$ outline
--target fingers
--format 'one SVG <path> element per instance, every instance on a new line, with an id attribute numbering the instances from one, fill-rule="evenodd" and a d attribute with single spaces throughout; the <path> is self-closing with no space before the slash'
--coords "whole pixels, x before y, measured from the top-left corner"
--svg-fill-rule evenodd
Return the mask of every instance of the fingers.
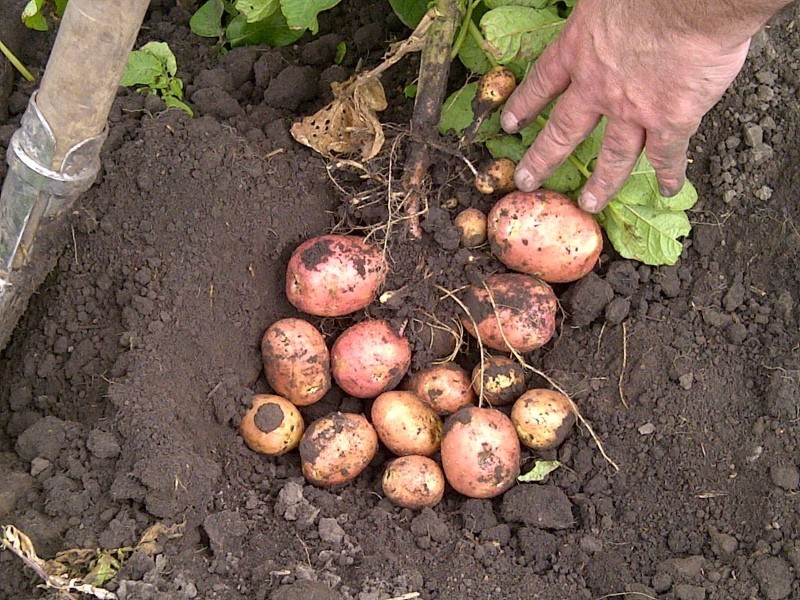
<path id="1" fill-rule="evenodd" d="M 586 104 L 578 94 L 567 91 L 557 103 L 551 112 L 547 125 L 539 134 L 518 165 L 515 174 L 515 181 L 517 188 L 523 191 L 532 191 L 538 188 L 551 173 L 568 158 L 577 145 L 591 133 L 600 119 L 600 115 L 593 111 L 587 110 Z"/>
<path id="2" fill-rule="evenodd" d="M 515 90 L 505 103 L 501 116 L 501 124 L 506 133 L 515 133 L 531 122 L 554 98 L 567 89 L 570 82 L 570 78 L 561 61 L 563 57 L 558 51 L 559 39 L 549 45 L 536 61 L 521 84 Z"/>
<path id="3" fill-rule="evenodd" d="M 689 138 L 690 137 L 671 132 L 662 134 L 656 134 L 648 133 L 645 150 L 649 162 L 654 167 L 659 185 L 659 191 L 662 196 L 670 197 L 679 193 L 684 186 Z"/>
<path id="4" fill-rule="evenodd" d="M 645 131 L 641 126 L 617 120 L 609 120 L 606 128 L 602 145 L 593 174 L 584 186 L 578 200 L 579 205 L 589 213 L 597 213 L 603 210 L 608 203 L 622 187 L 627 179 L 640 155 L 645 142 Z"/>

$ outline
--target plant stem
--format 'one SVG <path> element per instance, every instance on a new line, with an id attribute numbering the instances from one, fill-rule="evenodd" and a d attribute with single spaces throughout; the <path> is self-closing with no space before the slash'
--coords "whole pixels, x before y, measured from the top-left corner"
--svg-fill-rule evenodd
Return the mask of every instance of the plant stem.
<path id="1" fill-rule="evenodd" d="M 470 19 L 468 23 L 469 31 L 470 36 L 471 36 L 483 53 L 486 58 L 493 67 L 499 64 L 493 57 L 490 52 L 486 51 L 485 46 L 486 42 L 477 25 Z"/>
<path id="2" fill-rule="evenodd" d="M 30 72 L 6 45 L 0 40 L 0 51 L 11 63 L 27 81 L 31 82 L 35 81 L 35 77 Z"/>
<path id="3" fill-rule="evenodd" d="M 592 173 L 572 152 L 567 158 L 586 179 L 591 177 Z M 548 120 L 540 115 L 536 117 L 535 122 L 543 129 L 548 124 Z"/>
<path id="4" fill-rule="evenodd" d="M 416 238 L 422 237 L 419 222 L 420 207 L 426 175 L 430 164 L 429 144 L 437 134 L 437 129 L 442 105 L 444 101 L 451 58 L 450 54 L 458 21 L 463 8 L 463 0 L 437 0 L 433 9 L 434 19 L 425 35 L 425 44 L 422 50 L 417 93 L 411 123 L 411 143 L 402 178 L 403 186 L 407 193 L 406 212 L 409 218 L 409 233 Z"/>
<path id="5" fill-rule="evenodd" d="M 475 8 L 482 0 L 472 0 L 467 7 L 465 15 L 461 22 L 461 24 L 457 38 L 453 46 L 451 54 L 451 60 L 454 60 L 457 56 L 466 38 L 466 36 L 470 29 L 470 24 L 475 25 L 472 22 L 472 15 Z"/>

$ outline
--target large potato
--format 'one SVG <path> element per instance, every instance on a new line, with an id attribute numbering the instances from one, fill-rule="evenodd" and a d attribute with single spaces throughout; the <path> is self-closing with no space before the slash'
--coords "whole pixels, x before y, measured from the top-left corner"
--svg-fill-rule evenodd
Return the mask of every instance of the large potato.
<path id="1" fill-rule="evenodd" d="M 372 404 L 371 413 L 372 423 L 380 439 L 391 452 L 397 455 L 417 455 L 430 456 L 439 450 L 441 439 L 442 421 L 432 408 L 421 401 L 414 393 L 406 391 L 388 391 L 378 396 Z"/>
<path id="2" fill-rule="evenodd" d="M 364 308 L 372 302 L 385 279 L 389 267 L 380 248 L 356 236 L 329 234 L 310 239 L 298 246 L 289 260 L 286 277 L 286 294 L 290 302 L 300 310 L 313 315 L 331 317 L 347 315 Z"/>
<path id="3" fill-rule="evenodd" d="M 337 412 L 314 421 L 308 428 L 299 443 L 302 471 L 307 480 L 316 485 L 323 487 L 337 485 L 351 480 L 361 473 L 375 456 L 378 445 L 378 438 L 374 429 L 364 416 L 360 414 Z"/>
<path id="4" fill-rule="evenodd" d="M 267 330 L 262 338 L 261 349 L 266 379 L 273 390 L 300 407 L 315 403 L 324 396 L 331 386 L 329 353 L 322 334 L 312 325 L 304 320 L 293 318 L 286 318 L 273 323 Z"/>
<path id="5" fill-rule="evenodd" d="M 408 341 L 404 336 L 397 334 L 387 320 L 364 320 L 346 329 L 335 341 L 331 350 L 331 370 L 334 379 L 341 389 L 351 396 L 359 398 L 373 398 L 397 386 L 408 370 L 411 360 L 411 349 Z"/>
<path id="6" fill-rule="evenodd" d="M 440 502 L 443 496 L 445 488 L 445 477 L 439 465 L 433 459 L 423 456 L 410 455 L 395 459 L 386 466 L 382 480 L 382 488 L 387 498 L 396 505 L 406 508 L 415 509 L 434 506 Z"/>
<path id="7" fill-rule="evenodd" d="M 516 273 L 507 273 L 488 276 L 482 285 L 474 284 L 466 290 L 462 301 L 471 314 L 460 317 L 465 329 L 473 336 L 480 336 L 482 343 L 492 349 L 508 352 L 513 349 L 521 353 L 529 352 L 547 343 L 555 332 L 557 300 L 552 290 L 547 284 L 532 276 Z M 473 319 L 477 325 L 476 331 Z"/>
<path id="8" fill-rule="evenodd" d="M 466 407 L 453 414 L 445 421 L 441 449 L 441 458 L 446 479 L 456 491 L 473 498 L 490 498 L 501 494 L 513 485 L 520 470 L 520 443 L 511 420 L 500 411 L 488 408 Z"/>
<path id="9" fill-rule="evenodd" d="M 556 448 L 563 442 L 575 423 L 576 416 L 569 401 L 563 394 L 549 389 L 538 388 L 527 391 L 515 402 L 511 412 L 511 419 L 522 443 L 527 447 L 538 450 L 544 450 Z"/>
<path id="10" fill-rule="evenodd" d="M 413 374 L 407 384 L 407 388 L 418 396 L 424 402 L 429 405 L 440 415 L 452 414 L 464 406 L 475 405 L 476 397 L 471 385 L 469 374 L 457 364 L 452 362 L 446 362 L 440 364 L 427 367 Z"/>
<path id="11" fill-rule="evenodd" d="M 488 357 L 473 368 L 472 385 L 476 394 L 483 394 L 483 399 L 493 406 L 499 406 L 511 404 L 524 393 L 526 384 L 524 368 L 517 362 L 505 356 L 494 355 Z"/>
<path id="12" fill-rule="evenodd" d="M 488 237 L 492 252 L 510 269 L 539 277 L 545 281 L 553 283 L 574 281 L 589 273 L 596 263 L 603 247 L 602 233 L 598 224 L 592 215 L 582 210 L 576 203 L 566 196 L 557 192 L 542 189 L 531 192 L 515 191 L 505 196 L 493 206 L 488 215 Z"/>
<path id="13" fill-rule="evenodd" d="M 301 414 L 293 404 L 280 396 L 268 394 L 258 394 L 253 396 L 251 407 L 245 414 L 240 424 L 240 432 L 248 447 L 254 451 L 272 456 L 280 456 L 297 447 L 304 432 L 304 424 Z"/>

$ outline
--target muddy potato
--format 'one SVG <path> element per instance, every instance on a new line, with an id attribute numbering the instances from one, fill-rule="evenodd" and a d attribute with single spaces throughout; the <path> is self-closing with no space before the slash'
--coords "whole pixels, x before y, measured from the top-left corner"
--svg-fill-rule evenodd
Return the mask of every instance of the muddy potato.
<path id="1" fill-rule="evenodd" d="M 380 248 L 356 236 L 331 234 L 309 239 L 297 247 L 289 260 L 286 277 L 286 294 L 290 302 L 301 311 L 318 316 L 335 317 L 349 314 L 364 308 L 374 300 L 386 277 L 388 266 Z"/>
<path id="2" fill-rule="evenodd" d="M 303 474 L 310 483 L 323 487 L 332 486 L 350 481 L 359 475 L 376 455 L 378 444 L 378 438 L 374 428 L 362 414 L 336 412 L 312 422 L 300 441 L 299 449 Z"/>
<path id="3" fill-rule="evenodd" d="M 390 451 L 398 456 L 411 455 L 430 456 L 440 449 L 442 425 L 441 420 L 431 407 L 422 402 L 414 393 L 406 391 L 388 391 L 378 396 L 372 404 L 371 413 L 371 420 L 379 438 Z"/>
<path id="4" fill-rule="evenodd" d="M 505 66 L 499 65 L 490 69 L 482 75 L 478 82 L 477 86 L 476 95 L 472 103 L 472 107 L 474 114 L 479 114 L 483 110 L 487 111 L 498 107 L 506 101 L 516 88 L 516 79 L 514 73 Z"/>
<path id="5" fill-rule="evenodd" d="M 483 194 L 489 194 L 510 192 L 514 190 L 516 186 L 514 178 L 514 174 L 516 167 L 516 163 L 510 159 L 506 158 L 499 158 L 491 161 L 480 170 L 475 177 L 475 186 L 478 191 Z"/>
<path id="6" fill-rule="evenodd" d="M 454 224 L 460 233 L 460 242 L 463 248 L 472 248 L 482 245 L 487 239 L 487 216 L 481 211 L 474 208 L 467 208 L 459 213 L 454 220 Z"/>
<path id="7" fill-rule="evenodd" d="M 281 456 L 297 447 L 304 432 L 304 423 L 301 415 L 295 405 L 280 396 L 268 394 L 258 394 L 253 396 L 251 407 L 245 414 L 240 424 L 240 433 L 248 447 L 254 451 L 272 456 Z"/>
<path id="8" fill-rule="evenodd" d="M 293 318 L 286 318 L 273 323 L 262 337 L 261 349 L 265 374 L 267 381 L 274 391 L 298 406 L 310 405 L 321 399 L 331 387 L 330 364 L 329 352 L 322 334 L 311 324 L 304 320 Z"/>
<path id="9" fill-rule="evenodd" d="M 529 352 L 547 343 L 555 332 L 557 300 L 550 286 L 534 277 L 517 273 L 489 275 L 484 281 L 484 285 L 473 284 L 464 293 L 463 302 L 469 311 L 469 315 L 463 315 L 461 319 L 465 329 L 473 336 L 480 336 L 484 345 L 498 351 L 509 352 L 512 348 L 521 353 Z"/>
<path id="10" fill-rule="evenodd" d="M 382 480 L 382 489 L 387 498 L 393 503 L 404 508 L 417 509 L 434 506 L 440 502 L 443 496 L 445 488 L 445 478 L 441 468 L 434 460 L 425 456 L 410 455 L 394 459 L 386 466 Z"/>
<path id="11" fill-rule="evenodd" d="M 539 450 L 546 450 L 558 447 L 564 440 L 574 425 L 577 419 L 568 399 L 561 393 L 547 389 L 533 389 L 526 392 L 517 400 L 512 408 L 511 418 L 522 444 L 532 449 Z"/>
<path id="12" fill-rule="evenodd" d="M 507 266 L 516 271 L 536 276 L 550 283 L 572 282 L 588 274 L 595 266 L 603 247 L 602 233 L 598 224 L 592 215 L 582 210 L 576 203 L 566 196 L 557 192 L 540 189 L 530 193 L 518 191 L 506 195 L 493 206 L 488 215 L 488 237 L 493 254 Z"/>
<path id="13" fill-rule="evenodd" d="M 351 396 L 359 398 L 372 398 L 397 386 L 408 370 L 411 360 L 411 349 L 408 340 L 394 330 L 387 320 L 364 320 L 346 329 L 335 341 L 331 350 L 331 366 L 332 376 L 341 389 Z"/>
<path id="14" fill-rule="evenodd" d="M 510 405 L 525 392 L 525 373 L 523 367 L 516 361 L 504 356 L 493 355 L 487 358 L 473 368 L 472 379 L 472 386 L 478 396 L 483 392 L 483 397 L 490 405 L 497 406 Z"/>
<path id="15" fill-rule="evenodd" d="M 490 498 L 501 494 L 513 485 L 520 470 L 520 442 L 511 420 L 504 414 L 496 409 L 472 407 L 466 407 L 448 417 L 444 425 L 441 452 L 442 463 L 446 479 L 455 490 L 466 496 L 474 498 Z"/>
<path id="16" fill-rule="evenodd" d="M 440 364 L 427 367 L 413 374 L 408 380 L 406 385 L 407 389 L 415 393 L 423 402 L 432 407 L 438 415 L 450 415 L 465 406 L 474 405 L 476 401 L 476 396 L 473 390 L 469 374 L 457 364 L 452 362 L 446 362 Z"/>

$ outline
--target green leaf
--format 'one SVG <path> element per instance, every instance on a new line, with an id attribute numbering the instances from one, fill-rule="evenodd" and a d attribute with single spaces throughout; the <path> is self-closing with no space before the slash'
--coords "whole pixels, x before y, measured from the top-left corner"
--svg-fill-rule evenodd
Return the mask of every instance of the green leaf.
<path id="1" fill-rule="evenodd" d="M 390 0 L 390 4 L 393 10 L 403 24 L 412 29 L 416 27 L 428 10 L 429 0 Z"/>
<path id="2" fill-rule="evenodd" d="M 295 42 L 303 35 L 303 31 L 293 30 L 288 27 L 286 20 L 281 13 L 277 12 L 266 19 L 257 23 L 247 23 L 244 15 L 239 15 L 233 18 L 226 29 L 225 35 L 232 47 L 265 44 L 277 47 L 286 46 Z"/>
<path id="3" fill-rule="evenodd" d="M 517 478 L 518 482 L 538 482 L 542 481 L 552 472 L 561 466 L 560 462 L 556 460 L 550 461 L 537 460 L 531 470 Z"/>
<path id="4" fill-rule="evenodd" d="M 509 158 L 515 162 L 519 162 L 526 151 L 528 147 L 524 144 L 519 136 L 505 134 L 491 138 L 484 143 L 493 158 Z"/>
<path id="5" fill-rule="evenodd" d="M 244 15 L 248 23 L 253 23 L 265 19 L 277 11 L 280 6 L 280 0 L 236 0 L 234 7 L 240 13 Z"/>
<path id="6" fill-rule="evenodd" d="M 139 52 L 148 54 L 157 58 L 164 67 L 163 72 L 170 76 L 174 76 L 177 71 L 177 62 L 173 53 L 166 42 L 151 41 L 147 43 L 139 49 Z"/>
<path id="7" fill-rule="evenodd" d="M 202 5 L 198 9 L 191 17 L 189 23 L 192 32 L 201 37 L 218 38 L 224 33 L 224 28 L 222 24 L 222 19 L 225 8 L 223 0 L 209 0 Z"/>
<path id="8" fill-rule="evenodd" d="M 411 99 L 415 98 L 417 93 L 418 87 L 417 83 L 410 83 L 404 87 L 403 93 L 404 97 Z"/>
<path id="9" fill-rule="evenodd" d="M 598 217 L 615 249 L 625 258 L 634 259 L 649 265 L 673 265 L 679 260 L 682 250 L 682 243 L 678 240 L 691 232 L 691 225 L 685 211 L 692 207 L 697 199 L 697 193 L 693 185 L 687 181 L 680 193 L 673 198 L 662 197 L 658 192 L 658 185 L 654 170 L 643 154 L 626 184 Z"/>
<path id="10" fill-rule="evenodd" d="M 30 0 L 25 6 L 21 15 L 21 19 L 25 26 L 31 29 L 39 31 L 48 31 L 48 25 L 42 10 L 44 0 Z"/>
<path id="11" fill-rule="evenodd" d="M 346 55 L 347 49 L 347 45 L 345 41 L 341 41 L 337 44 L 336 53 L 334 59 L 334 64 L 341 65 Z"/>
<path id="12" fill-rule="evenodd" d="M 488 71 L 492 66 L 485 54 L 471 35 L 467 35 L 459 51 L 458 56 L 461 61 L 467 69 L 477 74 L 482 74 Z"/>
<path id="13" fill-rule="evenodd" d="M 486 13 L 481 20 L 480 25 L 487 43 L 487 49 L 501 65 L 515 61 L 531 61 L 538 57 L 545 48 L 558 34 L 563 26 L 564 20 L 552 9 L 539 10 L 520 6 L 502 6 Z"/>
<path id="14" fill-rule="evenodd" d="M 494 9 L 502 6 L 506 6 L 510 5 L 541 9 L 551 5 L 555 4 L 555 0 L 482 0 L 488 9 Z"/>
<path id="15" fill-rule="evenodd" d="M 473 122 L 474 116 L 471 105 L 472 100 L 475 96 L 477 89 L 477 83 L 471 83 L 464 86 L 450 95 L 442 105 L 439 124 L 439 132 L 443 135 L 451 131 L 459 135 Z"/>
<path id="16" fill-rule="evenodd" d="M 55 0 L 55 10 L 57 16 L 62 17 L 65 11 L 68 0 Z"/>
<path id="17" fill-rule="evenodd" d="M 167 106 L 180 109 L 186 112 L 190 117 L 194 116 L 193 110 L 185 103 L 181 100 L 170 95 L 167 95 L 162 98 Z"/>
<path id="18" fill-rule="evenodd" d="M 281 9 L 286 18 L 289 28 L 303 32 L 308 29 L 313 35 L 318 33 L 318 27 L 317 15 L 321 12 L 337 5 L 341 0 L 280 0 Z"/>
<path id="19" fill-rule="evenodd" d="M 136 51 L 132 51 L 129 56 L 127 65 L 120 84 L 122 87 L 127 87 L 139 85 L 150 86 L 154 85 L 158 78 L 164 71 L 164 67 L 160 60 L 155 56 L 146 52 Z"/>

